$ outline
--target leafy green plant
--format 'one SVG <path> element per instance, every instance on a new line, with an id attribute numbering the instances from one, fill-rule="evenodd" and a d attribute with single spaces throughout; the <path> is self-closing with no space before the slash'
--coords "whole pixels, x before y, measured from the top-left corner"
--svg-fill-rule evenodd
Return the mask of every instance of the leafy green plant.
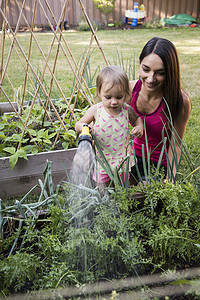
<path id="1" fill-rule="evenodd" d="M 94 3 L 99 10 L 104 16 L 104 21 L 106 26 L 108 22 L 108 15 L 113 11 L 115 6 L 115 1 L 117 0 L 93 0 Z"/>
<path id="2" fill-rule="evenodd" d="M 123 22 L 121 21 L 114 21 L 114 26 L 117 28 L 121 28 L 123 24 Z"/>
<path id="3" fill-rule="evenodd" d="M 77 135 L 74 129 L 75 121 L 72 117 L 69 111 L 64 117 L 64 112 L 68 105 L 62 101 L 57 100 L 55 104 L 60 113 L 61 117 L 64 121 L 67 131 L 64 128 L 60 127 L 60 121 L 56 118 L 54 113 L 50 110 L 49 113 L 50 117 L 55 121 L 51 123 L 49 119 L 43 122 L 43 117 L 45 113 L 44 109 L 41 105 L 37 104 L 32 109 L 26 130 L 24 130 L 24 126 L 31 107 L 26 108 L 20 119 L 16 117 L 15 113 L 5 114 L 1 117 L 0 126 L 1 131 L 0 134 L 0 157 L 4 157 L 9 156 L 11 171 L 16 164 L 19 158 L 27 159 L 27 154 L 37 154 L 38 152 L 49 151 L 56 149 L 66 149 L 78 146 L 77 145 Z M 78 120 L 84 113 L 86 108 L 84 109 L 74 109 L 74 114 Z M 55 141 L 58 131 L 59 133 L 59 138 Z M 73 110 L 73 105 L 71 107 Z"/>
<path id="4" fill-rule="evenodd" d="M 65 286 L 97 281 L 103 279 L 121 278 L 154 272 L 166 269 L 178 269 L 187 264 L 194 266 L 199 259 L 199 246 L 200 242 L 199 225 L 196 221 L 199 215 L 199 191 L 189 183 L 181 184 L 163 183 L 152 179 L 150 184 L 124 188 L 116 185 L 115 190 L 111 187 L 102 195 L 98 188 L 93 189 L 80 185 L 74 185 L 69 182 L 64 182 L 54 190 L 51 172 L 51 162 L 48 162 L 44 175 L 44 182 L 39 179 L 38 186 L 41 191 L 33 203 L 29 200 L 35 187 L 21 199 L 8 206 L 3 202 L 0 207 L 0 230 L 1 234 L 0 253 L 0 288 L 3 293 L 51 288 L 59 288 Z M 41 210 L 46 210 L 47 214 L 41 219 L 38 213 Z M 137 192 L 144 194 L 144 198 L 137 198 Z M 12 271 L 11 281 L 9 275 Z"/>
<path id="5" fill-rule="evenodd" d="M 148 29 L 162 28 L 163 27 L 162 22 L 158 19 L 151 19 L 149 22 L 148 20 L 142 23 L 142 26 L 147 29 Z"/>
<path id="6" fill-rule="evenodd" d="M 12 171 L 17 162 L 19 158 L 23 158 L 27 160 L 28 160 L 27 156 L 27 152 L 30 152 L 25 150 L 29 148 L 27 147 L 23 148 L 22 146 L 20 149 L 17 150 L 15 147 L 5 147 L 3 150 L 8 153 L 10 154 L 9 160 L 10 166 L 11 171 Z"/>
<path id="7" fill-rule="evenodd" d="M 117 0 L 93 0 L 95 4 L 100 11 L 104 13 L 109 13 L 113 11 L 115 5 L 115 1 Z"/>
<path id="8" fill-rule="evenodd" d="M 90 29 L 89 25 L 88 25 L 87 21 L 83 20 L 81 20 L 78 25 L 77 29 L 80 31 L 89 31 Z"/>

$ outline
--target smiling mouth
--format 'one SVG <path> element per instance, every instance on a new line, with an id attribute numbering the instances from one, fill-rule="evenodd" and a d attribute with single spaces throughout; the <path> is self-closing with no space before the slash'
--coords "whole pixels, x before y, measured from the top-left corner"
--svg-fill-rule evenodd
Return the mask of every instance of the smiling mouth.
<path id="1" fill-rule="evenodd" d="M 150 83 L 146 82 L 147 86 L 152 87 L 156 86 L 156 83 Z"/>

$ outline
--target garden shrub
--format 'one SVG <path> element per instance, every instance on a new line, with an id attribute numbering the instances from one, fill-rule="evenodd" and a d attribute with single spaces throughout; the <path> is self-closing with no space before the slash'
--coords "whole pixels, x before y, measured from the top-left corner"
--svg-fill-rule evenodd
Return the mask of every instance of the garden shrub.
<path id="1" fill-rule="evenodd" d="M 49 207 L 49 212 L 43 220 L 24 220 L 20 232 L 16 221 L 15 226 L 7 227 L 0 245 L 0 289 L 4 294 L 41 289 L 63 287 L 67 285 L 74 285 L 106 279 L 121 278 L 166 270 L 172 270 L 182 268 L 186 265 L 195 266 L 200 258 L 199 248 L 200 242 L 200 226 L 198 221 L 200 212 L 200 197 L 197 189 L 189 183 L 182 184 L 162 183 L 158 181 L 152 181 L 150 185 L 133 187 L 126 189 L 116 187 L 115 192 L 101 196 L 95 191 L 76 203 L 76 197 L 73 202 L 78 205 L 79 210 L 73 209 L 70 198 L 71 191 L 69 185 L 64 185 Z M 11 256 L 9 254 L 14 242 L 18 236 L 17 242 Z M 139 193 L 145 197 L 137 198 Z"/>

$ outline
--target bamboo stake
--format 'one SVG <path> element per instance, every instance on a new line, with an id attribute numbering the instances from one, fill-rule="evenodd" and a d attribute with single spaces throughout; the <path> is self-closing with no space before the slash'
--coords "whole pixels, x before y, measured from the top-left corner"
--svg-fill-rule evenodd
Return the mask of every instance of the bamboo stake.
<path id="1" fill-rule="evenodd" d="M 106 57 L 102 47 L 101 46 L 96 34 L 92 25 L 89 18 L 83 5 L 82 0 L 79 0 L 80 6 L 81 4 L 81 8 L 83 12 L 83 14 L 84 14 L 90 28 L 93 34 L 99 48 L 102 53 L 104 59 L 107 65 L 109 65 L 109 63 Z"/>
<path id="2" fill-rule="evenodd" d="M 68 50 L 73 62 L 75 65 L 79 73 L 79 70 L 78 65 L 77 65 L 73 55 L 64 37 L 62 33 L 62 30 L 60 30 L 60 33 L 62 37 L 66 47 L 67 47 L 67 51 Z M 52 17 L 56 23 L 56 21 L 55 17 L 47 1 L 45 0 L 44 0 L 49 9 L 50 12 Z M 85 81 L 84 82 L 85 86 L 89 93 L 91 98 L 92 98 L 92 96 L 89 89 L 88 88 L 88 87 Z M 59 25 L 58 23 L 57 25 Z"/>
<path id="3" fill-rule="evenodd" d="M 3 65 L 4 56 L 5 40 L 5 36 L 6 24 L 4 19 L 3 21 L 2 36 L 2 42 L 1 40 L 2 46 L 2 55 L 1 60 L 0 71 L 0 75 L 2 79 Z M 5 0 L 5 5 L 4 12 L 6 16 L 7 1 L 8 0 Z M 1 89 L 0 91 L 0 99 L 1 97 Z"/>
<path id="4" fill-rule="evenodd" d="M 25 76 L 24 85 L 22 97 L 22 107 L 24 102 L 26 89 L 27 83 L 27 78 L 28 68 L 29 68 L 28 64 L 27 64 Z M 35 0 L 34 3 L 34 8 L 32 21 L 32 25 L 31 28 L 33 32 L 33 30 L 35 20 L 36 8 L 37 0 Z M 31 51 L 32 45 L 32 38 L 33 40 L 32 33 L 30 37 L 29 49 L 28 56 L 28 60 L 30 60 Z M 17 2 L 17 0 L 14 1 Z"/>
<path id="5" fill-rule="evenodd" d="M 50 67 L 47 61 L 47 66 L 52 76 L 53 77 L 56 84 L 58 88 L 66 103 L 68 104 L 68 103 L 64 94 L 57 80 L 52 72 Z M 36 43 L 40 52 L 42 55 L 44 60 L 46 61 L 46 58 L 43 52 L 43 51 L 40 46 L 38 42 L 36 37 L 35 36 L 33 32 L 30 33 L 33 35 L 34 40 Z M 31 31 L 31 29 L 27 20 L 25 16 L 24 15 L 23 13 L 23 17 L 30 31 Z M 71 112 L 74 118 L 74 116 L 73 111 L 71 111 Z M 18 7 L 19 7 L 18 1 L 17 3 Z"/>
<path id="6" fill-rule="evenodd" d="M 92 45 L 94 38 L 93 32 L 92 34 L 89 45 L 86 55 L 84 62 L 80 71 L 81 76 L 83 79 L 83 76 L 86 65 L 89 55 Z M 78 89 L 75 101 L 74 100 L 74 105 L 73 112 L 74 110 L 78 96 L 78 95 L 80 89 L 80 85 L 78 85 Z M 75 88 L 74 91 L 75 93 Z M 96 31 L 95 32 L 96 34 Z"/>
<path id="7" fill-rule="evenodd" d="M 14 34 L 13 32 L 13 38 L 10 48 L 6 63 L 4 70 L 4 71 L 1 78 L 0 85 L 4 84 L 3 83 L 4 78 L 5 76 L 11 55 L 13 47 L 16 34 L 19 26 L 22 13 L 22 11 L 24 8 L 26 0 L 24 0 L 22 6 L 19 16 L 16 27 L 15 32 Z M 4 18 L 5 21 L 6 19 L 6 22 L 11 29 L 12 29 L 7 19 L 2 10 L 3 9 L 0 9 L 1 13 Z"/>
<path id="8" fill-rule="evenodd" d="M 2 34 L 1 35 L 0 46 L 0 50 L 1 48 L 2 38 Z M 4 19 L 3 18 L 2 28 L 2 32 L 3 32 Z M 3 0 L 1 0 L 0 1 L 0 8 L 2 5 Z M 6 11 L 4 12 L 5 14 L 6 16 Z M 5 1 L 7 0 L 4 0 Z M 4 8 L 5 10 L 5 7 Z"/>
<path id="9" fill-rule="evenodd" d="M 53 68 L 52 73 L 55 74 L 56 65 L 58 57 L 61 40 L 61 36 L 62 37 L 60 33 L 59 40 L 57 48 L 56 56 L 54 62 L 54 64 Z M 49 92 L 49 97 L 50 99 L 53 83 L 53 77 L 51 77 L 51 80 Z M 63 11 L 62 19 L 64 20 L 65 13 L 68 1 L 66 1 L 65 4 Z M 49 103 L 47 100 L 46 107 L 47 108 Z M 44 113 L 43 122 L 44 123 L 45 118 L 45 114 Z M 63 28 L 63 21 L 62 23 L 62 30 Z"/>
<path id="10" fill-rule="evenodd" d="M 83 74 L 85 67 L 89 54 L 92 44 L 94 36 L 93 33 L 90 40 L 89 48 L 88 49 L 84 63 L 80 72 L 83 77 Z M 54 148 L 59 137 L 60 132 L 61 128 L 62 127 L 60 127 L 57 133 L 57 135 L 52 148 Z M 73 99 L 76 88 L 75 86 L 71 96 L 69 103 L 70 104 L 71 104 L 72 100 Z M 74 103 L 73 112 L 76 104 L 76 103 L 78 95 L 79 90 L 79 86 L 78 89 L 76 97 Z M 63 119 L 65 119 L 66 115 L 68 111 L 67 109 L 66 109 Z M 76 118 L 75 121 L 77 121 Z"/>
<path id="11" fill-rule="evenodd" d="M 87 100 L 92 107 L 93 104 L 88 97 L 83 88 L 77 75 L 76 74 L 74 69 L 63 47 L 62 48 L 62 44 L 60 44 L 61 46 L 61 48 L 64 54 L 67 59 L 70 66 L 73 72 L 76 79 L 81 86 L 83 94 L 83 95 Z M 61 31 L 60 30 L 58 25 L 57 27 L 59 30 L 61 35 L 62 35 L 64 43 L 67 48 L 75 66 L 79 73 L 79 69 L 74 58 L 72 53 L 69 48 L 67 43 L 63 36 Z M 50 21 L 42 5 L 41 6 L 44 12 L 46 18 L 52 30 L 52 26 Z M 44 0 L 46 4 L 49 8 L 51 13 L 52 13 L 52 17 L 54 18 L 55 21 L 55 18 L 47 2 L 46 1 L 48 0 Z M 87 87 L 87 83 L 86 85 L 84 78 L 83 81 L 85 83 L 86 89 Z M 59 42 L 57 35 L 56 37 L 57 41 Z M 55 36 L 57 34 L 53 31 L 54 33 Z M 40 4 L 42 3 L 40 1 L 40 0 L 39 0 Z M 89 90 L 90 96 L 91 94 Z"/>
<path id="12" fill-rule="evenodd" d="M 14 48 L 22 65 L 22 66 L 24 69 L 25 72 L 26 70 L 26 68 L 23 63 L 17 49 L 16 48 L 14 44 Z M 29 74 L 30 73 L 26 73 L 28 74 L 28 80 L 29 78 L 31 85 L 32 83 L 32 86 L 36 93 L 36 88 L 33 81 L 32 80 Z M 39 94 L 37 95 L 44 110 L 45 110 L 45 107 L 43 102 Z M 47 110 L 47 114 L 50 121 L 53 127 L 53 125 L 54 125 L 50 115 L 49 114 Z M 20 107 L 24 113 L 23 106 L 20 101 Z M 11 40 L 10 36 L 9 37 Z M 8 76 L 7 73 L 6 75 Z"/>
<path id="13" fill-rule="evenodd" d="M 48 95 L 42 83 L 37 75 L 34 70 L 31 64 L 28 60 L 26 55 L 23 50 L 17 38 L 13 32 L 13 31 L 10 25 L 7 21 L 7 19 L 4 14 L 1 8 L 0 9 L 1 14 L 3 14 L 4 18 L 5 18 L 7 23 L 8 23 L 11 33 L 13 36 L 15 40 L 16 41 L 19 48 L 26 61 L 28 62 L 31 69 L 39 83 L 46 97 L 48 98 Z M 67 131 L 66 127 L 59 115 L 54 105 L 51 100 L 50 98 L 50 103 L 55 113 L 59 120 L 62 124 L 65 130 Z"/>

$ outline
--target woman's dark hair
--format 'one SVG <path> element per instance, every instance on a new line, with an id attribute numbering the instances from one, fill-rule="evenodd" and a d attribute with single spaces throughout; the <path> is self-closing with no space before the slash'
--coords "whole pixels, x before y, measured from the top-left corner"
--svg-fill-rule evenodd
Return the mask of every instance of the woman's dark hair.
<path id="1" fill-rule="evenodd" d="M 152 53 L 157 54 L 161 59 L 164 65 L 165 72 L 164 91 L 164 96 L 169 106 L 169 107 L 173 122 L 179 115 L 183 108 L 183 100 L 181 91 L 180 76 L 180 69 L 179 60 L 178 56 L 177 51 L 173 43 L 166 39 L 157 37 L 150 39 L 144 47 L 139 57 L 140 64 L 145 57 Z M 167 108 L 166 109 L 166 113 L 169 115 Z"/>

